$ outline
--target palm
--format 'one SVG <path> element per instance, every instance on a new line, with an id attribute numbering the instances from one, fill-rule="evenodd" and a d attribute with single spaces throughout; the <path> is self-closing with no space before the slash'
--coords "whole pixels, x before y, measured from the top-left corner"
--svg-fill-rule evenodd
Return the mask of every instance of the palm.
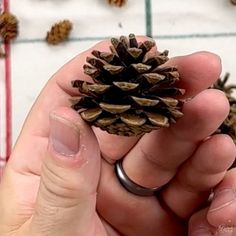
<path id="1" fill-rule="evenodd" d="M 95 129 L 103 157 L 102 160 L 100 181 L 98 186 L 97 207 L 98 217 L 94 218 L 97 223 L 91 222 L 91 227 L 99 228 L 97 235 L 101 236 L 105 234 L 101 226 L 101 222 L 109 235 L 119 235 L 115 232 L 121 232 L 125 235 L 183 235 L 186 226 L 183 220 L 187 222 L 188 218 L 206 199 L 209 189 L 220 181 L 223 175 L 220 170 L 216 178 L 209 183 L 202 180 L 195 182 L 189 177 L 189 160 L 195 159 L 194 154 L 199 147 L 199 142 L 215 130 L 225 116 L 226 111 L 217 114 L 216 109 L 204 115 L 199 107 L 204 107 L 205 100 L 200 103 L 197 99 L 185 107 L 187 114 L 185 118 L 168 131 L 164 130 L 153 132 L 141 138 L 125 138 L 112 136 Z M 77 93 L 70 87 L 70 81 L 75 78 L 86 79 L 83 73 L 82 66 L 90 50 L 82 54 L 70 62 L 50 80 L 34 106 L 12 154 L 9 165 L 13 169 L 10 182 L 10 189 L 14 189 L 15 202 L 13 207 L 15 211 L 13 217 L 19 231 L 27 231 L 27 225 L 35 211 L 34 207 L 39 186 L 40 180 L 42 159 L 48 144 L 49 123 L 48 118 L 50 112 L 58 106 L 70 106 L 69 97 Z M 194 68 L 195 59 L 181 59 L 174 59 L 172 63 L 180 63 L 179 68 L 186 74 L 182 77 L 194 77 L 193 80 L 184 80 L 181 85 L 187 89 L 187 96 L 193 96 L 210 86 L 219 74 L 218 65 L 206 65 L 204 61 Z M 129 193 L 121 187 L 114 173 L 114 161 L 125 157 L 124 164 L 130 176 L 142 185 L 150 187 L 166 184 L 165 189 L 160 193 L 159 200 L 155 197 L 138 197 Z M 146 166 L 150 165 L 148 158 L 152 158 L 157 150 L 159 156 L 165 156 L 167 162 L 156 163 L 155 169 L 149 167 L 148 171 L 153 174 L 149 175 Z M 209 68 L 208 75 L 204 74 L 200 75 L 201 80 L 197 81 L 193 74 L 204 66 Z M 180 141 L 176 141 L 177 131 L 183 129 L 183 136 Z M 196 121 L 201 123 L 192 126 L 192 133 L 187 132 L 190 124 Z M 208 125 L 204 117 L 210 115 L 213 125 Z M 103 49 L 108 45 L 104 43 L 96 47 Z M 201 124 L 204 131 L 198 131 Z M 209 94 L 201 96 L 207 98 Z M 202 165 L 207 167 L 207 162 Z M 184 186 L 185 179 L 188 183 Z M 224 103 L 222 96 L 220 100 Z M 192 107 L 196 110 L 191 111 Z M 197 117 L 195 121 L 193 116 Z M 186 66 L 187 70 L 183 71 Z M 168 148 L 171 143 L 172 147 Z"/>

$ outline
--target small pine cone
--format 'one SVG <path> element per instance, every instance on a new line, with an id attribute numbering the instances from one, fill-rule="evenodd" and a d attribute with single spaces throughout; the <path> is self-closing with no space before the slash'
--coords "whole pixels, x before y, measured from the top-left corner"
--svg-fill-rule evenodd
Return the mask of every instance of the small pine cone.
<path id="1" fill-rule="evenodd" d="M 67 40 L 68 40 L 69 35 L 72 29 L 72 23 L 68 20 L 63 20 L 58 23 L 54 24 L 49 32 L 47 32 L 46 41 L 50 44 L 55 45 Z"/>
<path id="2" fill-rule="evenodd" d="M 16 17 L 10 13 L 8 12 L 2 12 L 0 16 L 0 36 L 4 39 L 2 40 L 8 41 L 16 38 L 18 34 L 18 21 Z"/>
<path id="3" fill-rule="evenodd" d="M 235 6 L 236 4 L 236 0 L 231 0 L 231 1 Z"/>
<path id="4" fill-rule="evenodd" d="M 149 40 L 142 43 L 137 42 L 135 35 L 130 34 L 128 38 L 121 35 L 120 39 L 112 38 L 110 48 L 111 52 L 102 52 L 94 50 L 92 53 L 93 57 L 87 57 L 87 64 L 84 65 L 84 72 L 92 78 L 94 83 L 78 80 L 72 81 L 72 86 L 78 89 L 82 96 L 72 98 L 72 107 L 79 112 L 83 119 L 87 121 L 90 125 L 94 125 L 112 134 L 127 136 L 139 135 L 161 127 L 169 127 L 170 123 L 175 123 L 178 118 L 182 117 L 183 113 L 181 111 L 183 102 L 176 98 L 184 94 L 184 90 L 174 86 L 179 79 L 179 74 L 176 67 L 163 65 L 168 59 L 168 51 L 161 53 L 157 51 L 150 56 L 148 52 L 155 46 L 154 42 Z"/>
<path id="5" fill-rule="evenodd" d="M 229 102 L 230 106 L 230 111 L 227 117 L 224 121 L 220 126 L 216 132 L 217 133 L 222 134 L 226 134 L 230 136 L 233 140 L 236 146 L 236 99 L 233 95 L 233 90 L 236 89 L 236 85 L 226 85 L 229 78 L 229 73 L 227 73 L 224 77 L 223 79 L 219 78 L 211 88 L 218 89 L 224 92 Z M 236 167 L 236 160 L 232 166 L 232 167 Z"/>
<path id="6" fill-rule="evenodd" d="M 109 4 L 111 5 L 115 5 L 116 6 L 121 7 L 126 4 L 127 0 L 108 0 Z"/>

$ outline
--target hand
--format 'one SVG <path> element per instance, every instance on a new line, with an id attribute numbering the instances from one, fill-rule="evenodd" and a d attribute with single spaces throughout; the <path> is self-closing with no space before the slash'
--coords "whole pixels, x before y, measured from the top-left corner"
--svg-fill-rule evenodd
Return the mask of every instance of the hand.
<path id="1" fill-rule="evenodd" d="M 222 181 L 229 166 L 233 163 L 235 155 L 235 145 L 227 135 L 216 135 L 209 137 L 226 117 L 229 110 L 228 102 L 222 92 L 207 88 L 219 77 L 221 70 L 220 59 L 215 55 L 205 52 L 200 52 L 186 56 L 173 58 L 167 63 L 178 66 L 181 77 L 180 87 L 186 88 L 186 98 L 192 98 L 183 107 L 184 117 L 170 128 L 158 130 L 145 135 L 141 138 L 134 137 L 130 138 L 114 136 L 95 128 L 93 132 L 70 107 L 69 98 L 77 93 L 71 86 L 71 80 L 77 79 L 86 80 L 82 67 L 85 62 L 85 58 L 91 53 L 91 49 L 79 55 L 67 64 L 51 78 L 41 93 L 33 107 L 25 123 L 7 166 L 0 187 L 0 210 L 3 214 L 0 219 L 0 228 L 1 236 L 22 236 L 52 235 L 63 236 L 118 235 L 135 236 L 144 235 L 148 236 L 159 235 L 171 236 L 176 235 L 183 235 L 187 230 L 187 224 L 190 216 L 205 204 L 212 188 Z M 119 183 L 114 173 L 114 161 L 124 157 L 123 167 L 128 176 L 138 184 L 147 187 L 166 186 L 159 192 L 158 197 L 140 197 L 127 192 Z M 96 45 L 96 49 L 103 51 L 108 51 L 108 41 Z"/>

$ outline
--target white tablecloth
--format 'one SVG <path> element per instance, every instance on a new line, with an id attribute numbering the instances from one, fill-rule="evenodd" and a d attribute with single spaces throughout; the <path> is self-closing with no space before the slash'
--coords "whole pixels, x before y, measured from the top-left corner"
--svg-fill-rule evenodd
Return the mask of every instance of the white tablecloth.
<path id="1" fill-rule="evenodd" d="M 30 108 L 40 91 L 51 75 L 65 63 L 77 54 L 103 39 L 112 36 L 127 35 L 131 33 L 152 35 L 155 39 L 160 50 L 168 49 L 171 56 L 186 54 L 201 50 L 207 50 L 218 54 L 222 57 L 223 65 L 223 75 L 226 71 L 231 73 L 231 82 L 236 82 L 236 62 L 235 58 L 236 52 L 236 6 L 232 5 L 229 0 L 129 0 L 123 8 L 111 7 L 106 0 L 2 0 L 3 8 L 8 9 L 19 18 L 19 37 L 10 46 L 4 45 L 5 49 L 10 53 L 6 59 L 0 59 L 0 170 L 10 154 L 11 148 L 18 136 L 24 120 Z M 69 41 L 57 46 L 49 46 L 44 40 L 46 33 L 53 23 L 64 19 L 68 19 L 73 22 L 74 27 Z"/>

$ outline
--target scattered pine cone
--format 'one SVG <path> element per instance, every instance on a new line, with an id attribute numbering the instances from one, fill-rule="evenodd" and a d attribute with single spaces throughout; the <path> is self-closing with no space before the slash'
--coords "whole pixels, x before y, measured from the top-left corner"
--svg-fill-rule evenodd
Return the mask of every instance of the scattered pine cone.
<path id="1" fill-rule="evenodd" d="M 63 20 L 58 23 L 54 24 L 49 32 L 47 32 L 46 41 L 50 44 L 55 45 L 67 40 L 68 40 L 70 32 L 71 32 L 72 28 L 72 23 L 68 20 Z"/>
<path id="2" fill-rule="evenodd" d="M 229 78 L 229 73 L 226 73 L 226 74 L 223 79 L 219 78 L 213 86 L 213 88 L 218 89 L 224 92 L 225 93 L 230 105 L 230 111 L 227 118 L 225 120 L 220 126 L 216 132 L 217 133 L 228 134 L 233 140 L 236 146 L 236 99 L 233 95 L 233 90 L 236 89 L 236 85 L 226 85 Z M 236 162 L 235 162 L 232 167 L 236 167 Z"/>
<path id="3" fill-rule="evenodd" d="M 7 41 L 12 40 L 16 38 L 18 34 L 18 21 L 16 17 L 10 13 L 8 12 L 2 12 L 0 16 L 0 36 L 1 36 L 3 40 Z"/>
<path id="4" fill-rule="evenodd" d="M 87 57 L 87 64 L 84 65 L 84 72 L 92 78 L 95 83 L 77 80 L 72 81 L 72 86 L 79 89 L 82 96 L 72 98 L 72 107 L 80 113 L 81 117 L 91 125 L 97 126 L 111 134 L 116 134 L 126 136 L 140 135 L 162 127 L 169 127 L 170 123 L 175 123 L 178 118 L 182 117 L 183 113 L 181 111 L 183 102 L 175 97 L 184 94 L 184 90 L 174 86 L 179 79 L 179 74 L 176 67 L 163 65 L 168 59 L 168 50 L 161 53 L 157 51 L 150 57 L 148 53 L 156 44 L 152 41 L 148 40 L 142 43 L 138 43 L 135 35 L 130 34 L 128 38 L 121 35 L 120 39 L 112 38 L 110 48 L 111 52 L 102 52 L 94 50 L 91 54 L 95 57 Z"/>
<path id="5" fill-rule="evenodd" d="M 111 5 L 115 5 L 116 6 L 121 7 L 126 4 L 127 0 L 108 0 L 109 4 Z"/>
<path id="6" fill-rule="evenodd" d="M 234 4 L 236 4 L 236 0 L 232 0 L 230 1 Z"/>

